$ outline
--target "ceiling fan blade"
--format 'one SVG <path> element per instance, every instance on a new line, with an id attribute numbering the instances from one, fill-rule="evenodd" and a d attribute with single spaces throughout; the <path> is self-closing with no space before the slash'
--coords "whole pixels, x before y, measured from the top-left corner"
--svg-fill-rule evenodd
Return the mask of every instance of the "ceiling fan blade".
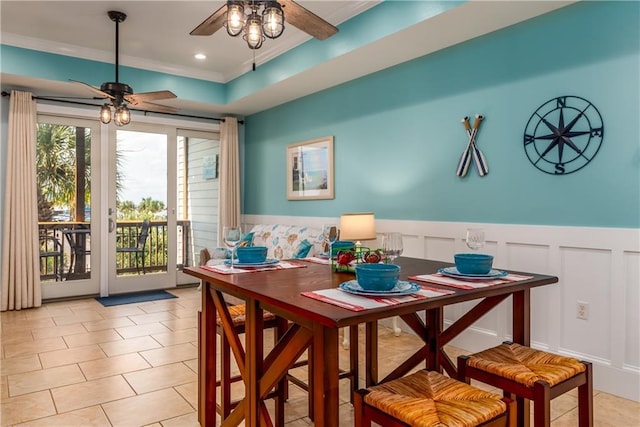
<path id="1" fill-rule="evenodd" d="M 159 91 L 139 93 L 131 94 L 123 96 L 129 103 L 133 105 L 137 105 L 140 103 L 151 101 L 176 98 L 177 97 L 173 92 L 166 90 L 162 90 L 164 91 Z"/>
<path id="2" fill-rule="evenodd" d="M 312 12 L 292 0 L 277 0 L 283 8 L 286 22 L 320 40 L 323 40 L 332 36 L 338 32 L 338 28 L 337 28 Z"/>
<path id="3" fill-rule="evenodd" d="M 207 36 L 211 35 L 223 27 L 224 17 L 227 10 L 226 4 L 217 10 L 210 16 L 194 29 L 190 33 L 190 35 Z"/>
<path id="4" fill-rule="evenodd" d="M 148 102 L 139 102 L 136 104 L 132 104 L 128 105 L 133 109 L 137 109 L 144 110 L 161 112 L 170 113 L 175 113 L 179 111 L 177 108 Z"/>
<path id="5" fill-rule="evenodd" d="M 115 99 L 115 97 L 105 92 L 104 92 L 97 88 L 86 83 L 79 81 L 73 80 L 69 80 L 74 83 L 80 84 L 89 89 L 96 94 L 103 98 L 106 98 Z"/>

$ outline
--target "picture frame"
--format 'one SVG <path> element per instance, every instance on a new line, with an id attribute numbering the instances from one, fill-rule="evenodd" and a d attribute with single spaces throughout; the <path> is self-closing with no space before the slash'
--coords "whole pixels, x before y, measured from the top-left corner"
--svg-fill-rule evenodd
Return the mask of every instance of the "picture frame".
<path id="1" fill-rule="evenodd" d="M 287 200 L 303 200 L 334 199 L 334 162 L 333 147 L 334 139 L 332 135 L 324 137 L 288 145 L 286 151 Z"/>
<path id="2" fill-rule="evenodd" d="M 202 178 L 205 180 L 209 180 L 218 178 L 218 154 L 214 155 L 202 156 Z"/>

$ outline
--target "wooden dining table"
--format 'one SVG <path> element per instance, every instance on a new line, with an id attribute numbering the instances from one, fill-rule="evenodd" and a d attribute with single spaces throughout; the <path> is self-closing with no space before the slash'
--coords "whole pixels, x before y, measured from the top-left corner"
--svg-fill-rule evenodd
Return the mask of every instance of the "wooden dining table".
<path id="1" fill-rule="evenodd" d="M 424 341 L 424 345 L 383 379 L 387 381 L 404 375 L 422 363 L 426 369 L 445 370 L 450 376 L 455 376 L 455 365 L 444 351 L 444 346 L 499 304 L 511 296 L 512 322 L 512 341 L 525 345 L 530 344 L 530 292 L 532 288 L 558 282 L 558 277 L 531 273 L 513 272 L 531 277 L 520 281 L 474 289 L 460 289 L 429 283 L 429 287 L 450 290 L 448 295 L 413 300 L 401 304 L 357 311 L 307 297 L 301 293 L 337 288 L 340 284 L 355 279 L 352 273 L 334 273 L 329 265 L 296 260 L 302 267 L 235 274 L 224 274 L 201 267 L 188 267 L 183 271 L 202 280 L 202 311 L 200 324 L 199 375 L 199 418 L 202 426 L 214 426 L 216 414 L 216 315 L 220 316 L 226 334 L 233 339 L 229 342 L 244 374 L 245 398 L 221 425 L 236 425 L 244 419 L 246 427 L 270 424 L 263 400 L 285 376 L 288 370 L 308 347 L 312 350 L 312 366 L 314 423 L 318 426 L 339 426 L 339 394 L 338 333 L 341 328 L 366 323 L 367 352 L 366 357 L 366 382 L 368 386 L 378 382 L 377 320 L 398 316 Z M 267 355 L 263 354 L 263 309 L 289 321 L 289 327 Z M 436 273 L 440 268 L 451 267 L 451 263 L 422 259 L 399 257 L 395 263 L 400 265 L 402 281 L 412 276 Z M 225 294 L 242 299 L 246 305 L 246 327 L 244 348 L 233 348 L 241 346 L 239 337 L 235 336 L 225 302 Z M 475 305 L 444 330 L 444 307 L 448 305 L 476 300 Z M 528 407 L 527 402 L 519 401 L 520 425 L 527 425 L 529 417 L 523 415 Z M 276 425 L 282 424 L 283 415 L 277 415 Z"/>

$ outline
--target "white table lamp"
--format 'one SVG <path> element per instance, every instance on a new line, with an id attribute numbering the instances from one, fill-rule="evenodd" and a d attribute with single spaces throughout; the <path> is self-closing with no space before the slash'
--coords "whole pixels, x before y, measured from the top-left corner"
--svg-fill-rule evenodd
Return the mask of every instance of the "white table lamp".
<path id="1" fill-rule="evenodd" d="M 360 240 L 372 240 L 377 238 L 375 227 L 375 220 L 374 213 L 370 212 L 364 213 L 343 213 L 340 220 L 340 240 L 351 240 L 356 241 L 356 247 L 362 246 Z"/>

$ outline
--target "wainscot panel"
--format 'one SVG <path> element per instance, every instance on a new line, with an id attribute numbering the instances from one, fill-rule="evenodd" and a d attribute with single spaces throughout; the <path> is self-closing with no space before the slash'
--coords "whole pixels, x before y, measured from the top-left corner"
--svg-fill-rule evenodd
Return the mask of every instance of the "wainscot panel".
<path id="1" fill-rule="evenodd" d="M 596 389 L 640 402 L 639 314 L 640 310 L 640 229 L 569 227 L 472 223 L 390 220 L 376 219 L 376 230 L 379 235 L 390 230 L 404 234 L 404 256 L 445 260 L 452 260 L 455 253 L 468 251 L 464 242 L 465 230 L 469 227 L 480 227 L 485 229 L 487 244 L 483 250 L 494 255 L 494 267 L 559 276 L 559 284 L 532 290 L 532 347 L 591 361 L 594 365 L 594 381 Z M 454 345 L 472 351 L 479 351 L 511 338 L 511 320 L 508 299 L 455 340 Z M 258 223 L 281 223 L 320 226 L 325 223 L 339 223 L 339 218 L 254 215 L 243 215 L 246 228 Z M 445 310 L 445 327 L 469 309 L 469 304 L 460 304 Z M 577 319 L 577 301 L 588 302 L 588 319 Z M 375 242 L 366 242 L 370 246 L 380 245 L 380 239 Z M 400 322 L 401 329 L 408 332 L 408 328 Z"/>

